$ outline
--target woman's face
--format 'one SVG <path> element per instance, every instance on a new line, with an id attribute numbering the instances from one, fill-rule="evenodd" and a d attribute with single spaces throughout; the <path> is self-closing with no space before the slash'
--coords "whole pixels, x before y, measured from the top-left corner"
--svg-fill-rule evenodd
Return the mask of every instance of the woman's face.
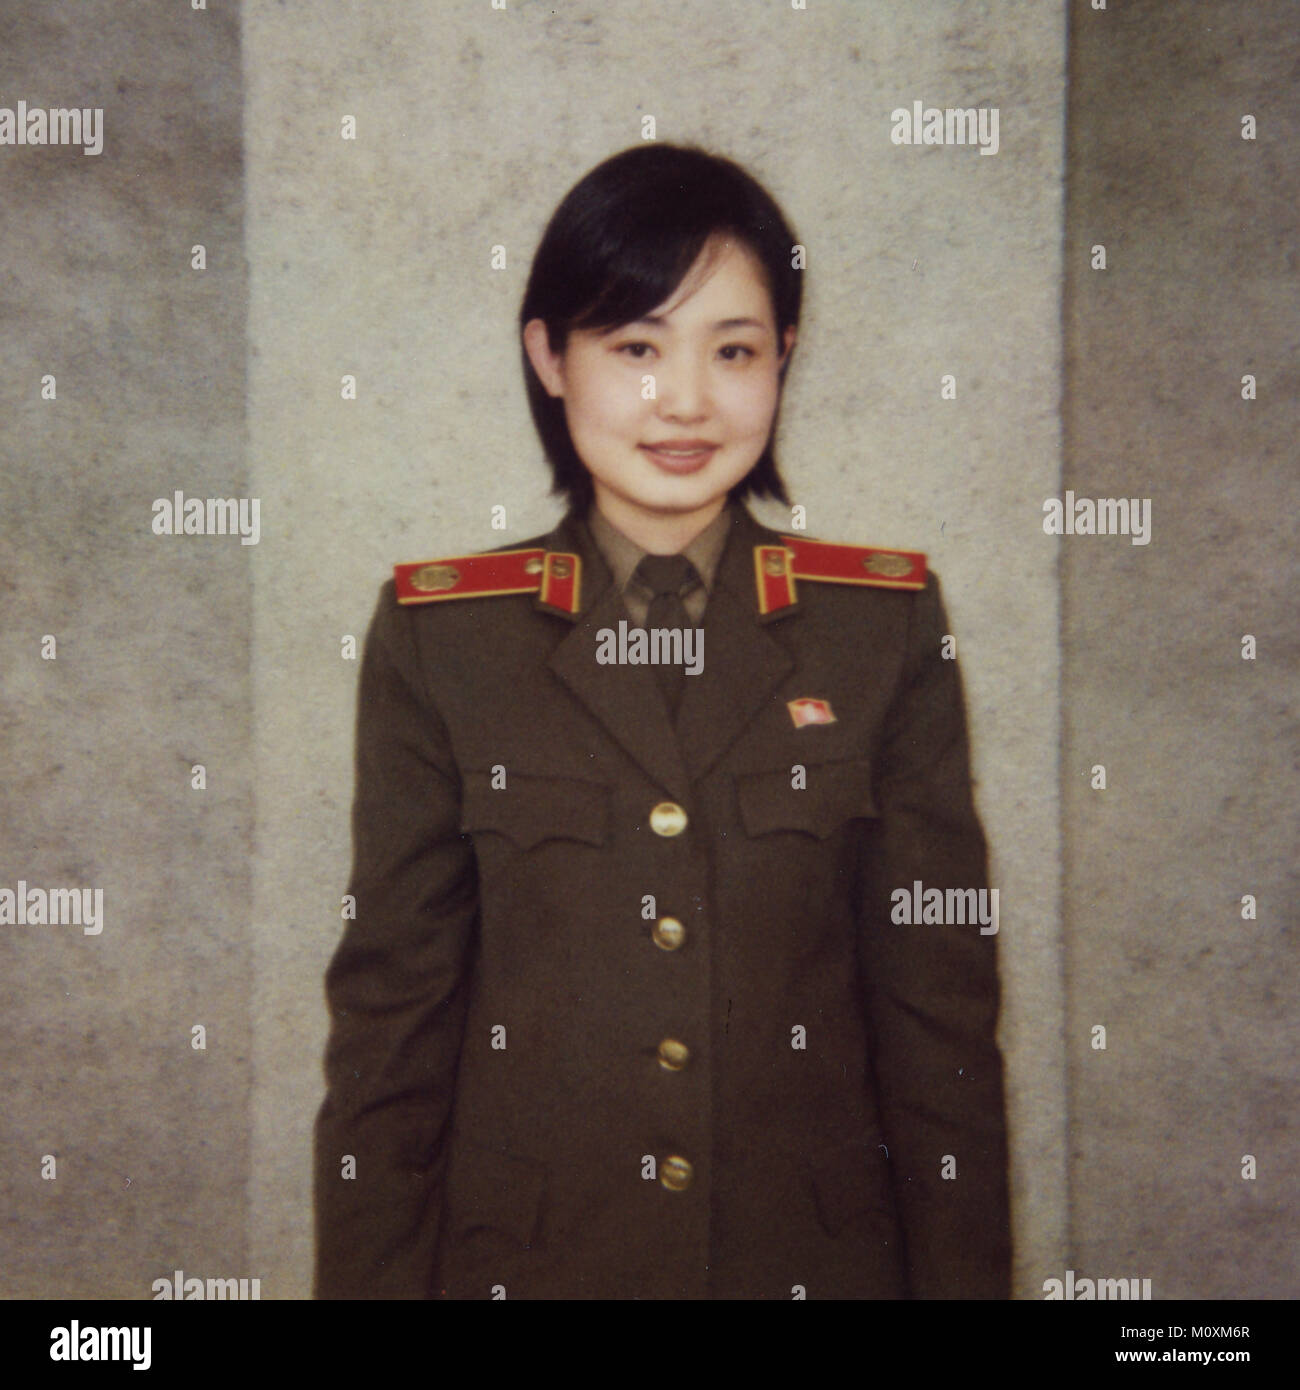
<path id="1" fill-rule="evenodd" d="M 710 241 L 676 292 L 643 319 L 609 330 L 574 330 L 562 354 L 551 354 L 541 319 L 525 329 L 525 343 L 537 374 L 550 394 L 563 398 L 572 443 L 592 477 L 596 503 L 613 523 L 630 534 L 658 520 L 705 525 L 721 509 L 731 488 L 749 473 L 767 444 L 779 398 L 780 369 L 794 341 L 795 328 L 788 329 L 779 351 L 772 305 L 758 260 L 745 245 L 719 237 Z"/>

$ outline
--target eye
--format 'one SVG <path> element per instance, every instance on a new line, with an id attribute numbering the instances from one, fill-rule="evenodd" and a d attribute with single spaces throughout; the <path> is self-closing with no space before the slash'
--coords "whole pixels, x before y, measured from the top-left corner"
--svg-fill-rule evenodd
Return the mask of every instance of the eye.
<path id="1" fill-rule="evenodd" d="M 743 354 L 748 358 L 753 358 L 757 356 L 756 352 L 751 348 L 742 344 L 730 344 L 719 349 L 721 355 L 729 362 L 743 360 L 734 354 Z"/>
<path id="2" fill-rule="evenodd" d="M 638 360 L 644 357 L 646 353 L 652 350 L 652 345 L 643 341 L 637 341 L 622 344 L 616 349 L 616 353 L 625 354 Z"/>

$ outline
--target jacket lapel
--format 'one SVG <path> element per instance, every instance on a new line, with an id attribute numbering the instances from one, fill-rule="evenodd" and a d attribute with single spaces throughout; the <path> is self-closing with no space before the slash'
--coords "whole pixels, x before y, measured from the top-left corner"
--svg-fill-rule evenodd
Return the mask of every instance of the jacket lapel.
<path id="1" fill-rule="evenodd" d="M 687 675 L 675 730 L 652 670 L 645 665 L 601 665 L 595 661 L 599 631 L 629 620 L 622 597 L 586 527 L 569 513 L 545 541 L 548 548 L 578 554 L 582 565 L 578 612 L 569 615 L 536 601 L 537 608 L 567 620 L 573 626 L 549 658 L 553 672 L 655 781 L 680 800 L 686 800 L 692 782 L 704 776 L 753 719 L 762 711 L 795 664 L 785 647 L 770 634 L 774 616 L 785 622 L 798 616 L 797 603 L 764 621 L 758 612 L 753 547 L 780 543 L 778 534 L 758 525 L 743 506 L 735 506 L 733 523 L 704 615 L 703 669 L 698 676 Z"/>
<path id="2" fill-rule="evenodd" d="M 688 799 L 690 780 L 654 673 L 648 666 L 597 663 L 598 632 L 605 627 L 617 631 L 619 621 L 631 621 L 607 566 L 584 525 L 569 514 L 546 539 L 547 548 L 578 554 L 581 564 L 578 612 L 569 615 L 536 601 L 535 607 L 571 622 L 571 629 L 554 650 L 548 663 L 557 676 L 655 782 L 680 801 Z"/>
<path id="3" fill-rule="evenodd" d="M 772 617 L 765 623 L 760 617 L 756 590 L 754 546 L 779 544 L 779 535 L 757 524 L 743 506 L 734 506 L 735 519 L 704 614 L 703 671 L 697 676 L 687 675 L 677 722 L 677 738 L 692 782 L 704 776 L 733 742 L 774 697 L 776 691 L 795 664 L 785 647 L 771 635 Z M 798 616 L 798 605 L 791 605 L 778 616 L 783 623 Z"/>

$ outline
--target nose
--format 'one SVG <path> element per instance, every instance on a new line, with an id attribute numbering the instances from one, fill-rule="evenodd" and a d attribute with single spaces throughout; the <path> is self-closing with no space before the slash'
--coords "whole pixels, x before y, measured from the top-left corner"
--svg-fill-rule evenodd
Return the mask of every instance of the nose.
<path id="1" fill-rule="evenodd" d="M 684 356 L 675 361 L 662 361 L 655 375 L 656 381 L 655 387 L 659 414 L 662 418 L 680 423 L 694 422 L 706 417 L 709 411 L 709 392 L 705 374 L 693 360 Z"/>

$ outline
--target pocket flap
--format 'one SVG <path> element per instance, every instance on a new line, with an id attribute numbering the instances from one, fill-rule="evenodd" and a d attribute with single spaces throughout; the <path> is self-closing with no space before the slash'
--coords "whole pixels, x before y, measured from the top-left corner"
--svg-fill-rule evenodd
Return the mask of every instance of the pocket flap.
<path id="1" fill-rule="evenodd" d="M 610 790 L 606 785 L 569 778 L 532 776 L 508 770 L 504 788 L 493 788 L 491 772 L 466 772 L 463 781 L 460 829 L 462 833 L 496 832 L 504 835 L 526 850 L 548 839 L 575 840 L 602 847 L 609 840 Z"/>
<path id="2" fill-rule="evenodd" d="M 835 762 L 806 764 L 805 787 L 795 788 L 791 769 L 738 775 L 737 790 L 742 820 L 750 837 L 795 829 L 825 839 L 851 818 L 877 818 L 878 812 L 872 790 L 872 766 L 868 760 L 857 759 Z"/>

